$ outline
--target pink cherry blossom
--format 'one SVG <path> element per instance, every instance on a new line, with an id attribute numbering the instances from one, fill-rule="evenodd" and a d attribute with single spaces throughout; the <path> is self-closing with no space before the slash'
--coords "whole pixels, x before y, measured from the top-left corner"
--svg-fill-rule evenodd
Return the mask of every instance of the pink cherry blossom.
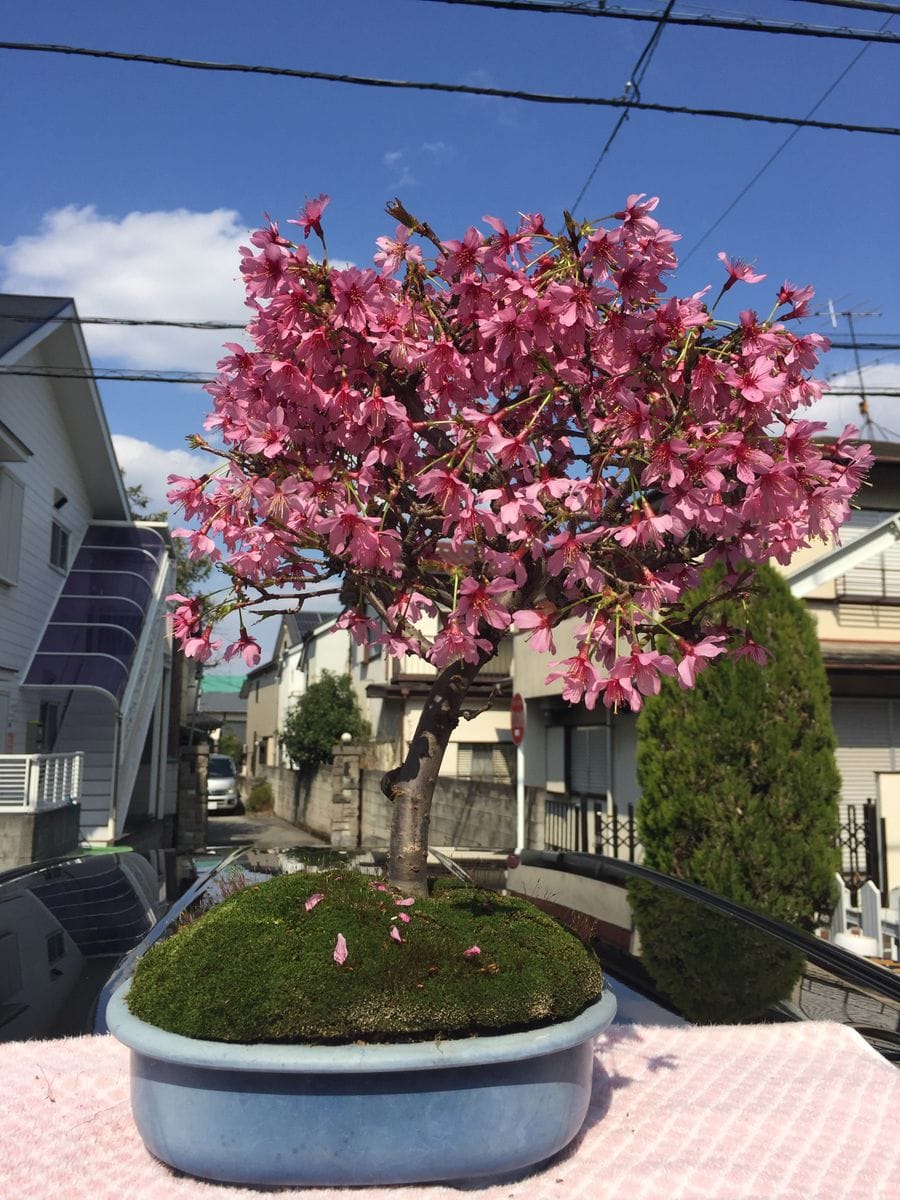
<path id="1" fill-rule="evenodd" d="M 246 666 L 251 669 L 259 663 L 261 654 L 261 649 L 257 641 L 243 630 L 237 640 L 226 647 L 223 655 L 224 661 L 230 661 L 236 654 L 240 654 Z"/>
<path id="2" fill-rule="evenodd" d="M 212 640 L 213 627 L 209 624 L 202 633 L 186 637 L 183 642 L 183 650 L 185 657 L 193 658 L 200 662 L 206 662 L 221 645 L 221 640 Z"/>
<path id="3" fill-rule="evenodd" d="M 744 631 L 711 631 L 693 618 L 685 600 L 701 566 L 722 561 L 731 571 L 751 567 L 735 591 L 749 588 L 753 566 L 771 559 L 785 563 L 814 538 L 835 536 L 871 458 L 846 435 L 825 447 L 820 426 L 801 418 L 824 385 L 809 376 L 828 344 L 819 334 L 796 335 L 784 324 L 808 312 L 813 291 L 785 281 L 776 295 L 780 320 L 746 309 L 727 327 L 712 318 L 706 287 L 685 296 L 667 293 L 678 237 L 658 222 L 659 200 L 635 192 L 609 220 L 555 233 L 540 214 L 525 214 L 514 227 L 495 215 L 456 238 L 441 236 L 394 204 L 395 232 L 379 239 L 373 265 L 331 266 L 292 242 L 267 218 L 239 257 L 251 314 L 247 347 L 228 343 L 209 391 L 214 410 L 206 421 L 217 466 L 195 478 L 171 477 L 171 498 L 196 528 L 179 530 L 193 559 L 207 555 L 225 566 L 223 594 L 205 599 L 173 596 L 172 629 L 189 655 L 205 662 L 221 643 L 211 640 L 214 621 L 289 596 L 298 604 L 338 585 L 343 606 L 336 627 L 395 658 L 418 654 L 440 672 L 450 668 L 470 678 L 494 657 L 504 635 L 524 636 L 531 651 L 556 655 L 555 627 L 575 617 L 575 646 L 547 677 L 570 703 L 639 706 L 673 672 L 686 687 L 722 653 L 759 661 L 765 654 Z M 322 238 L 327 195 L 308 200 L 293 224 Z M 736 282 L 761 283 L 766 277 L 722 252 L 726 293 Z M 253 666 L 260 656 L 256 640 L 244 632 L 224 650 Z M 655 638 L 669 628 L 683 635 L 670 656 L 658 652 Z"/>
<path id="4" fill-rule="evenodd" d="M 766 278 L 765 274 L 754 273 L 751 265 L 738 258 L 730 260 L 724 252 L 719 252 L 717 256 L 724 265 L 730 277 L 724 286 L 723 291 L 729 290 L 736 282 L 741 281 L 753 284 L 760 282 Z"/>
<path id="5" fill-rule="evenodd" d="M 333 960 L 339 966 L 344 964 L 348 957 L 348 949 L 345 937 L 342 933 L 338 933 L 333 953 Z"/>
<path id="6" fill-rule="evenodd" d="M 479 956 L 481 952 L 480 948 L 476 945 L 472 945 L 472 946 L 463 951 L 463 956 L 467 958 L 473 958 Z"/>
<path id="7" fill-rule="evenodd" d="M 308 200 L 299 215 L 299 219 L 289 222 L 302 226 L 304 238 L 308 238 L 311 229 L 321 238 L 323 234 L 321 220 L 325 208 L 330 202 L 330 197 L 324 193 L 312 200 Z"/>
<path id="8" fill-rule="evenodd" d="M 398 943 L 402 943 L 404 940 L 397 926 L 393 925 L 390 928 L 390 935 L 391 939 Z"/>
<path id="9" fill-rule="evenodd" d="M 324 893 L 313 893 L 305 902 L 305 911 L 309 912 L 325 898 Z"/>

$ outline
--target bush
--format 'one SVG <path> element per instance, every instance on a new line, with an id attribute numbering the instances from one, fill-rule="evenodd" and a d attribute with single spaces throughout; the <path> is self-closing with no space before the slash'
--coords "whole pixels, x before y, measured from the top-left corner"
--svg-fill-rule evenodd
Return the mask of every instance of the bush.
<path id="1" fill-rule="evenodd" d="M 761 571 L 757 589 L 740 618 L 723 605 L 707 614 L 710 619 L 746 623 L 756 641 L 771 651 L 771 661 L 765 668 L 745 659 L 717 662 L 699 677 L 695 690 L 683 691 L 672 678 L 664 681 L 660 694 L 649 702 L 639 721 L 638 771 L 642 794 L 637 818 L 647 866 L 699 885 L 807 931 L 831 905 L 838 858 L 834 845 L 838 824 L 839 776 L 835 762 L 829 690 L 812 619 L 774 569 Z M 715 580 L 708 578 L 697 599 L 711 593 Z"/>
<path id="2" fill-rule="evenodd" d="M 270 783 L 264 779 L 255 779 L 252 784 L 245 803 L 246 811 L 251 812 L 258 812 L 271 810 L 273 803 L 273 793 Z"/>
<path id="3" fill-rule="evenodd" d="M 220 734 L 217 748 L 217 752 L 230 757 L 237 766 L 242 763 L 244 755 L 244 748 L 243 744 L 237 736 L 228 730 Z"/>
<path id="4" fill-rule="evenodd" d="M 284 750 L 296 767 L 308 770 L 332 761 L 332 749 L 344 733 L 349 733 L 354 740 L 368 737 L 369 728 L 361 713 L 351 679 L 325 670 L 319 680 L 311 684 L 288 714 L 280 738 Z"/>

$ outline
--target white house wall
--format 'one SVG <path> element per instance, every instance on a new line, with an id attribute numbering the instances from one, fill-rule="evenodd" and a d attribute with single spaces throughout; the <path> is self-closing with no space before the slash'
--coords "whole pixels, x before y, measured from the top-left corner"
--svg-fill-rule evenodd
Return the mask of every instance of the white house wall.
<path id="1" fill-rule="evenodd" d="M 64 583 L 66 572 L 49 565 L 51 524 L 54 518 L 68 531 L 70 563 L 84 535 L 92 515 L 85 487 L 55 400 L 50 381 L 42 378 L 9 376 L 3 380 L 0 418 L 34 453 L 25 462 L 3 463 L 0 469 L 17 479 L 25 487 L 18 580 L 12 587 L 0 583 L 0 688 L 8 694 L 8 723 L 0 752 L 21 753 L 26 749 L 27 720 L 35 719 L 39 700 L 19 692 L 18 685 L 49 614 Z M 55 489 L 67 497 L 67 504 L 57 512 L 53 507 Z M 42 365 L 37 352 L 23 358 L 24 365 Z"/>

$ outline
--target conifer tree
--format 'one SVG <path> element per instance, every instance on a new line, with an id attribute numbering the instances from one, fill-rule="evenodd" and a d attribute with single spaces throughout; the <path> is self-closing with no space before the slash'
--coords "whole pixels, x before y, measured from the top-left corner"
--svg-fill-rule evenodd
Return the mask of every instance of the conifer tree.
<path id="1" fill-rule="evenodd" d="M 839 775 L 836 766 L 828 684 L 812 619 L 775 569 L 761 568 L 753 594 L 736 613 L 728 604 L 714 604 L 706 610 L 706 618 L 740 624 L 750 632 L 743 657 L 720 661 L 697 680 L 694 689 L 682 689 L 675 678 L 663 680 L 659 695 L 649 698 L 639 721 L 638 771 L 641 788 L 639 827 L 647 866 L 697 884 L 797 927 L 812 929 L 816 915 L 829 909 L 838 857 L 834 845 L 838 824 Z M 762 669 L 752 659 L 762 658 L 761 646 L 768 650 L 769 664 Z M 704 591 L 711 596 L 716 582 L 709 576 Z M 697 602 L 704 604 L 702 587 Z"/>

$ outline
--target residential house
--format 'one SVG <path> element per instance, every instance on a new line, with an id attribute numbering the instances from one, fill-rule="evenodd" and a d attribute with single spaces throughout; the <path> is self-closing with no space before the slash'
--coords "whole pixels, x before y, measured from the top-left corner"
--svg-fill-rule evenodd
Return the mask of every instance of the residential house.
<path id="1" fill-rule="evenodd" d="M 270 770 L 289 766 L 282 749 L 279 736 L 287 715 L 309 684 L 319 678 L 323 669 L 346 675 L 349 666 L 347 633 L 333 628 L 337 613 L 310 611 L 282 615 L 271 659 L 247 673 L 240 695 L 246 702 L 246 748 L 244 772 L 249 780 Z"/>
<path id="2" fill-rule="evenodd" d="M 162 614 L 174 575 L 167 531 L 163 525 L 133 520 L 73 302 L 63 297 L 0 296 L 0 735 L 0 865 L 65 851 L 80 842 L 113 844 L 138 826 L 162 829 L 175 808 L 176 747 L 170 756 L 168 735 L 171 657 Z"/>
<path id="3" fill-rule="evenodd" d="M 866 800 L 876 800 L 886 824 L 885 853 L 897 855 L 891 881 L 900 882 L 900 447 L 885 443 L 872 446 L 877 459 L 868 484 L 857 497 L 858 509 L 842 529 L 840 546 L 820 544 L 797 554 L 785 572 L 795 594 L 803 597 L 817 625 L 823 657 L 831 688 L 838 763 L 842 781 L 841 806 L 844 821 L 851 805 L 858 811 Z M 613 714 L 601 706 L 591 712 L 582 705 L 571 706 L 561 699 L 561 683 L 545 684 L 548 658 L 534 653 L 523 636 L 514 637 L 513 680 L 526 702 L 525 783 L 577 804 L 586 799 L 609 812 L 623 813 L 640 800 L 636 768 L 636 717 L 626 710 Z M 573 621 L 555 631 L 558 659 L 574 653 Z"/>
<path id="4" fill-rule="evenodd" d="M 515 748 L 510 735 L 509 708 L 512 691 L 512 640 L 506 638 L 500 645 L 497 655 L 485 665 L 473 684 L 467 702 L 468 718 L 460 721 L 453 733 L 441 766 L 441 774 L 449 778 L 490 780 L 502 784 L 515 781 Z M 399 761 L 406 752 L 413 737 L 428 694 L 437 673 L 436 668 L 417 656 L 407 655 L 399 659 L 388 656 L 380 646 L 359 647 L 354 643 L 351 653 L 351 671 L 370 723 L 374 741 L 391 746 L 394 761 Z M 427 635 L 435 630 L 423 625 L 423 633 Z"/>
<path id="5" fill-rule="evenodd" d="M 204 673 L 200 687 L 197 712 L 197 721 L 212 734 L 214 748 L 218 749 L 222 735 L 231 735 L 242 747 L 246 740 L 247 714 L 247 698 L 242 695 L 244 676 L 229 676 Z"/>

